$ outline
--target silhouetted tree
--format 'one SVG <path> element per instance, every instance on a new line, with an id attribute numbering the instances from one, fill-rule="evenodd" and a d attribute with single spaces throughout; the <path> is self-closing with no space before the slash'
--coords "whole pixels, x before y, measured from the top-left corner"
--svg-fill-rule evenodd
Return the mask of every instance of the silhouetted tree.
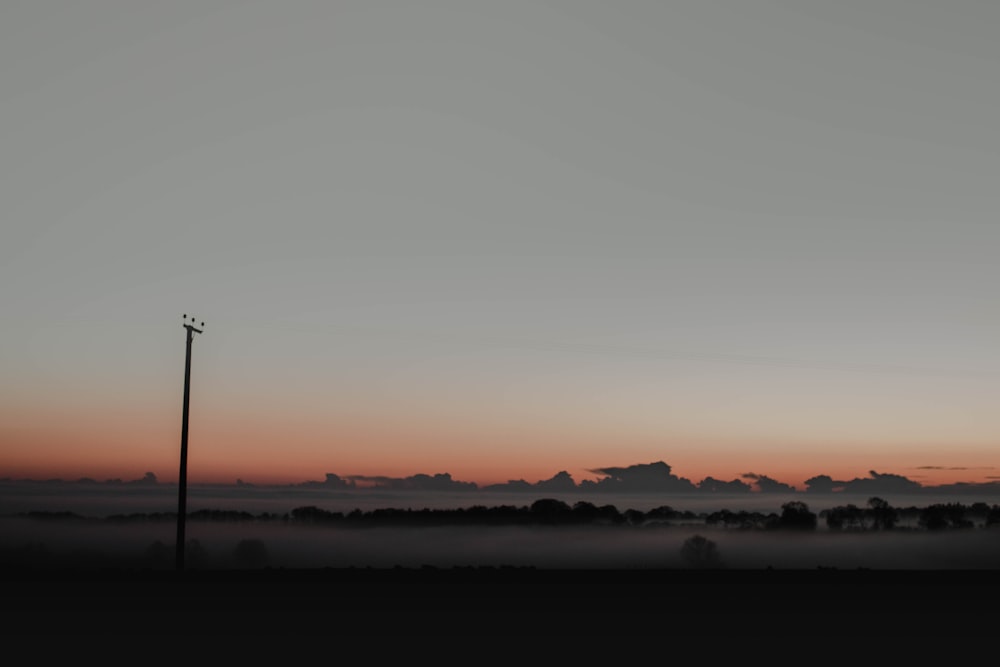
<path id="1" fill-rule="evenodd" d="M 209 559 L 207 550 L 204 547 L 197 539 L 189 539 L 185 545 L 185 560 L 186 566 L 192 569 L 199 569 L 207 567 Z"/>
<path id="2" fill-rule="evenodd" d="M 890 506 L 888 502 L 881 498 L 877 497 L 873 497 L 868 500 L 869 509 L 868 514 L 871 518 L 872 527 L 876 530 L 890 530 L 894 528 L 899 519 L 899 515 L 898 511 Z"/>
<path id="3" fill-rule="evenodd" d="M 990 512 L 990 507 L 987 503 L 979 501 L 981 502 L 976 502 L 969 506 L 966 513 L 966 517 L 973 521 L 977 525 L 985 528 Z"/>
<path id="4" fill-rule="evenodd" d="M 233 559 L 236 566 L 240 568 L 260 568 L 267 565 L 269 557 L 268 551 L 264 542 L 259 539 L 243 539 L 235 547 L 233 553 Z"/>
<path id="5" fill-rule="evenodd" d="M 877 497 L 873 497 L 868 500 L 868 508 L 863 509 L 851 504 L 832 508 L 824 512 L 826 523 L 829 528 L 835 530 L 889 530 L 894 528 L 899 519 L 899 511 L 891 507 L 887 501 Z"/>
<path id="6" fill-rule="evenodd" d="M 726 528 L 737 528 L 742 530 L 763 529 L 771 527 L 776 521 L 776 515 L 766 515 L 760 512 L 754 512 L 743 510 L 735 512 L 725 509 L 707 514 L 704 519 L 707 525 L 721 525 Z"/>
<path id="7" fill-rule="evenodd" d="M 147 547 L 142 556 L 142 562 L 145 567 L 160 569 L 165 569 L 174 565 L 174 550 L 169 547 L 160 540 L 156 540 Z"/>
<path id="8" fill-rule="evenodd" d="M 785 529 L 802 530 L 812 530 L 816 528 L 818 520 L 816 514 L 810 511 L 806 503 L 799 501 L 791 501 L 782 505 L 782 512 L 777 522 L 777 527 Z"/>
<path id="9" fill-rule="evenodd" d="M 722 509 L 710 513 L 707 515 L 705 520 L 707 525 L 714 525 L 721 524 L 724 526 L 728 526 L 734 513 L 728 509 Z"/>
<path id="10" fill-rule="evenodd" d="M 967 509 L 964 505 L 957 503 L 946 503 L 944 504 L 932 504 L 922 509 L 918 520 L 918 524 L 929 530 L 940 530 L 952 528 L 970 528 L 974 526 L 973 522 L 965 517 Z"/>
<path id="11" fill-rule="evenodd" d="M 343 518 L 343 514 L 339 512 L 332 512 L 313 506 L 305 506 L 296 508 L 291 511 L 291 520 L 304 523 L 324 523 Z"/>
<path id="12" fill-rule="evenodd" d="M 647 520 L 653 520 L 668 521 L 677 517 L 677 512 L 672 507 L 665 505 L 650 509 L 646 514 Z"/>
<path id="13" fill-rule="evenodd" d="M 243 511 L 227 510 L 215 510 L 203 509 L 188 514 L 189 519 L 193 521 L 234 522 L 246 522 L 253 521 L 254 517 L 251 513 Z"/>
<path id="14" fill-rule="evenodd" d="M 853 504 L 848 504 L 844 506 L 838 506 L 827 510 L 824 514 L 827 527 L 833 530 L 863 530 L 866 528 L 865 523 L 865 513 L 862 509 Z"/>
<path id="15" fill-rule="evenodd" d="M 607 504 L 598 507 L 597 519 L 602 522 L 609 523 L 615 525 L 625 523 L 625 517 L 613 504 Z"/>
<path id="16" fill-rule="evenodd" d="M 688 567 L 701 569 L 721 567 L 722 563 L 717 545 L 712 541 L 701 535 L 694 535 L 683 542 L 680 552 L 681 559 Z"/>
<path id="17" fill-rule="evenodd" d="M 625 522 L 631 525 L 637 526 L 642 524 L 646 521 L 647 515 L 640 510 L 630 508 L 624 511 L 623 515 Z"/>
<path id="18" fill-rule="evenodd" d="M 578 501 L 572 506 L 573 521 L 581 523 L 590 523 L 596 520 L 599 512 L 597 506 L 592 503 L 584 501 Z"/>
<path id="19" fill-rule="evenodd" d="M 564 523 L 572 514 L 572 508 L 566 503 L 557 499 L 547 498 L 537 500 L 531 505 L 530 510 L 536 521 L 553 524 L 558 523 Z"/>

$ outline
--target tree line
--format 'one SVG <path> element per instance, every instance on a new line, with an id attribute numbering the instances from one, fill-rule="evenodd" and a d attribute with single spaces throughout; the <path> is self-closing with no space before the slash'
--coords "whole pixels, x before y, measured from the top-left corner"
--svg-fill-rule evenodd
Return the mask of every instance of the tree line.
<path id="1" fill-rule="evenodd" d="M 199 510 L 187 514 L 188 520 L 235 523 L 248 522 L 275 522 L 352 527 L 460 525 L 609 526 L 663 526 L 698 524 L 729 529 L 750 530 L 815 530 L 823 523 L 829 530 L 846 532 L 912 529 L 941 530 L 999 526 L 1000 522 L 1000 505 L 951 503 L 896 508 L 880 497 L 871 497 L 864 506 L 847 504 L 813 513 L 803 500 L 784 503 L 780 512 L 722 510 L 698 513 L 665 505 L 645 511 L 633 509 L 620 510 L 612 504 L 599 505 L 583 500 L 572 504 L 553 498 L 542 498 L 528 505 L 475 505 L 463 508 L 436 509 L 384 508 L 365 511 L 358 509 L 346 512 L 326 510 L 314 505 L 296 507 L 287 513 L 253 513 L 233 510 Z M 113 514 L 102 520 L 115 523 L 177 521 L 175 512 Z M 85 520 L 81 516 L 68 512 L 29 512 L 21 515 L 41 520 Z"/>

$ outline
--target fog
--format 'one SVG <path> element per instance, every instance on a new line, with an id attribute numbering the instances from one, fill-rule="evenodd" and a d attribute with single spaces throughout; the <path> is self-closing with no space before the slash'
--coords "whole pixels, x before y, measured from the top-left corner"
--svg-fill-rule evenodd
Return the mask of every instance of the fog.
<path id="1" fill-rule="evenodd" d="M 228 523 L 189 521 L 186 527 L 189 566 L 203 569 L 245 567 L 307 568 L 336 567 L 435 567 L 638 568 L 680 568 L 690 566 L 681 557 L 681 545 L 693 535 L 702 535 L 716 544 L 722 567 L 737 569 L 865 568 L 874 569 L 995 569 L 1000 561 L 1000 530 L 979 528 L 939 532 L 900 530 L 887 532 L 839 533 L 823 530 L 802 534 L 783 531 L 745 531 L 701 525 L 555 527 L 551 526 L 375 527 L 306 526 L 276 522 Z M 172 522 L 117 523 L 97 520 L 43 520 L 8 516 L 1 519 L 0 547 L 11 565 L 88 568 L 124 565 L 153 568 L 172 568 L 176 525 Z"/>
<path id="2" fill-rule="evenodd" d="M 706 525 L 700 520 L 669 525 L 560 527 L 554 526 L 385 526 L 303 525 L 277 520 L 299 507 L 315 506 L 330 512 L 383 509 L 443 509 L 482 506 L 528 506 L 541 496 L 514 493 L 344 492 L 288 487 L 243 487 L 221 486 L 190 486 L 187 510 L 231 510 L 252 513 L 258 520 L 235 523 L 188 520 L 185 534 L 193 548 L 186 559 L 192 568 L 264 567 L 289 568 L 348 567 L 375 568 L 408 567 L 669 568 L 686 567 L 680 547 L 696 533 L 714 542 L 723 567 L 736 569 L 859 568 L 882 569 L 995 569 L 1000 563 L 1000 530 L 979 525 L 965 530 L 926 531 L 901 523 L 898 530 L 855 533 L 830 531 L 821 517 L 815 532 L 745 530 Z M 44 484 L 0 484 L 0 544 L 7 566 L 98 567 L 110 565 L 173 568 L 176 527 L 174 520 L 114 522 L 108 516 L 176 512 L 176 487 L 169 485 L 131 486 Z M 793 499 L 805 503 L 812 512 L 850 504 L 865 507 L 868 498 L 830 494 L 743 494 L 731 496 L 666 496 L 662 494 L 567 494 L 549 495 L 572 505 L 580 501 L 644 511 L 664 506 L 697 514 L 722 509 L 780 513 L 783 504 Z M 936 503 L 997 503 L 997 498 L 920 495 L 883 498 L 896 508 L 921 507 Z M 27 512 L 71 512 L 79 518 L 63 520 L 24 517 Z M 276 520 L 259 520 L 267 514 Z"/>

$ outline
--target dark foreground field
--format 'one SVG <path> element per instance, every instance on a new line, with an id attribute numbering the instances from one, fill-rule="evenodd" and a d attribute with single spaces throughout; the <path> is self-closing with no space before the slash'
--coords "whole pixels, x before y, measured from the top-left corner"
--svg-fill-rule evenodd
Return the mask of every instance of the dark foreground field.
<path id="1" fill-rule="evenodd" d="M 94 571 L 8 571 L 2 575 L 4 635 L 125 635 L 146 634 L 374 636 L 450 636 L 485 635 L 514 638 L 531 635 L 576 635 L 596 640 L 611 634 L 637 639 L 670 636 L 709 635 L 719 638 L 748 634 L 779 642 L 801 635 L 833 638 L 864 635 L 930 637 L 961 635 L 971 639 L 991 639 L 997 626 L 996 600 L 1000 598 L 1000 571 L 748 570 L 547 570 L 529 568 L 347 569 L 158 572 L 134 570 Z"/>

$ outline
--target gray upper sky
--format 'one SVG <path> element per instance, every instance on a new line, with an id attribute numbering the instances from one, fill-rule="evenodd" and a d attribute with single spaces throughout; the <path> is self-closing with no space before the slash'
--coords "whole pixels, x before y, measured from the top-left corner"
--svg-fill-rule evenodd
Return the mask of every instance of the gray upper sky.
<path id="1" fill-rule="evenodd" d="M 194 313 L 208 325 L 198 344 L 203 393 L 304 413 L 333 404 L 444 418 L 463 400 L 470 415 L 504 408 L 497 420 L 586 413 L 608 435 L 623 427 L 710 439 L 718 423 L 766 439 L 867 424 L 873 437 L 906 438 L 874 415 L 910 422 L 930 438 L 995 441 L 998 358 L 1000 103 L 1000 2 L 967 0 L 562 2 L 122 1 L 5 0 L 0 6 L 0 304 L 4 325 L 0 372 L 7 406 L 50 401 L 77 404 L 62 392 L 176 403 L 181 313 Z M 629 465 L 611 452 L 580 465 Z"/>

